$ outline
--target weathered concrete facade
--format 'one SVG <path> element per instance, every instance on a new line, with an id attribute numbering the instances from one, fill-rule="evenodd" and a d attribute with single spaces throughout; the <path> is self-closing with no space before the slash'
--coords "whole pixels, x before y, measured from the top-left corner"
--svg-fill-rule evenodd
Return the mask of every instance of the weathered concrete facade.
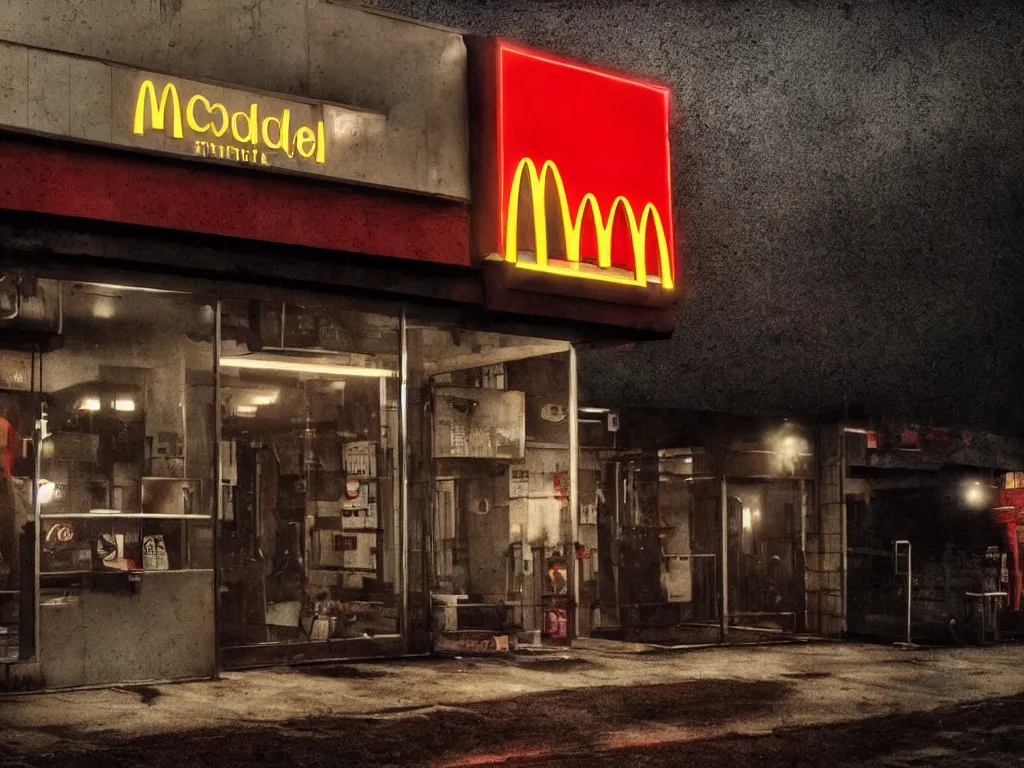
<path id="1" fill-rule="evenodd" d="M 833 425 L 822 429 L 819 445 L 819 491 L 817 507 L 807 520 L 806 597 L 807 630 L 827 635 L 839 634 L 845 630 L 844 598 L 845 594 L 843 554 L 845 542 L 844 468 L 842 434 L 842 426 Z"/>
<path id="2" fill-rule="evenodd" d="M 287 0 L 275 3 L 203 0 L 82 4 L 68 0 L 41 3 L 30 0 L 7 0 L 0 16 L 0 40 L 108 61 L 170 75 L 229 83 L 237 86 L 353 106 L 385 115 L 385 132 L 378 149 L 384 161 L 378 184 L 468 200 L 469 186 L 465 43 L 459 34 L 324 0 Z M 67 61 L 40 54 L 33 58 L 32 86 L 26 96 L 28 113 L 69 111 L 70 87 L 85 75 Z M 6 57 L 0 50 L 0 67 L 6 69 L 20 64 L 17 51 Z"/>
<path id="3" fill-rule="evenodd" d="M 645 402 L 653 405 L 751 413 L 774 409 L 842 418 L 844 397 L 873 413 L 912 414 L 925 423 L 979 423 L 1003 435 L 1024 428 L 1024 405 L 1018 385 L 1024 350 L 1016 341 L 1023 309 L 1019 292 L 1004 287 L 1020 284 L 1024 155 L 1019 133 L 1024 114 L 1021 49 L 1024 5 L 1013 0 L 904 2 L 662 1 L 595 0 L 556 3 L 528 0 L 372 0 L 377 7 L 485 34 L 499 34 L 623 70 L 649 74 L 673 85 L 673 172 L 679 222 L 685 222 L 687 302 L 681 307 L 674 339 L 625 353 L 611 350 L 581 354 L 581 383 L 592 402 Z"/>

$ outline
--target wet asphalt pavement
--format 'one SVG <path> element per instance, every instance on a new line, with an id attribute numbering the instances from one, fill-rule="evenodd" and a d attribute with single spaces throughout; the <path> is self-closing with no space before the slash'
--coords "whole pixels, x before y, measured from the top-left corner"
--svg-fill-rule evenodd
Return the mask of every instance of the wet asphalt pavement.
<path id="1" fill-rule="evenodd" d="M 322 666 L 239 674 L 225 681 L 174 686 L 132 686 L 115 691 L 70 693 L 0 700 L 0 766 L 119 766 L 406 766 L 534 765 L 555 766 L 729 766 L 733 765 L 852 766 L 1024 766 L 1024 676 L 1015 669 L 1024 663 L 1024 649 L 960 650 L 901 655 L 878 649 L 833 645 L 815 649 L 735 650 L 646 658 L 572 653 L 548 658 Z M 262 689 L 281 708 L 273 713 L 252 706 Z M 328 698 L 338 706 L 310 706 L 309 693 Z M 224 713 L 231 706 L 250 706 L 248 713 Z M 419 686 L 398 697 L 404 683 Z M 290 700 L 298 716 L 287 717 Z"/>

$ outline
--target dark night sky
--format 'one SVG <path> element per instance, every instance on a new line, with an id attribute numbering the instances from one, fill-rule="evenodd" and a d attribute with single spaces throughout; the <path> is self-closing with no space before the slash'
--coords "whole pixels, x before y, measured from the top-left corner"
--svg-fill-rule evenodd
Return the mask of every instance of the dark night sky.
<path id="1" fill-rule="evenodd" d="M 674 173 L 678 224 L 686 234 L 685 269 L 690 294 L 681 305 L 675 338 L 625 351 L 592 351 L 581 354 L 580 380 L 590 399 L 741 411 L 780 410 L 820 412 L 849 403 L 880 415 L 909 415 L 936 423 L 984 427 L 1005 433 L 1024 431 L 1022 320 L 1024 316 L 1024 82 L 1024 2 L 869 2 L 695 1 L 377 0 L 371 6 L 478 33 L 497 34 L 627 71 L 647 74 L 670 83 L 675 92 Z"/>

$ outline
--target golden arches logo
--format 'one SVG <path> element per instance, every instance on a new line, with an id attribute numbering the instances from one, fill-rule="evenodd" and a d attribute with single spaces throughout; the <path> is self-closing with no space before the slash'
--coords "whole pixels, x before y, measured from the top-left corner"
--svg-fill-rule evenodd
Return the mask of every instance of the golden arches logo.
<path id="1" fill-rule="evenodd" d="M 519 267 L 550 273 L 636 286 L 647 287 L 646 246 L 648 227 L 653 226 L 659 250 L 660 281 L 663 288 L 670 291 L 674 286 L 670 247 L 660 215 L 652 203 L 646 204 L 638 221 L 630 202 L 623 196 L 615 197 L 606 222 L 595 195 L 588 193 L 582 199 L 574 217 L 571 213 L 563 182 L 557 166 L 550 160 L 544 162 L 539 172 L 531 158 L 522 158 L 512 179 L 507 215 L 504 260 Z M 554 184 L 565 237 L 567 267 L 549 263 L 547 223 L 546 189 L 549 178 Z M 611 269 L 612 233 L 616 216 L 621 209 L 628 223 L 633 252 L 634 270 L 631 277 L 603 271 Z M 518 260 L 518 233 L 520 198 L 524 176 L 529 180 L 535 239 L 535 262 L 523 262 Z M 598 269 L 581 270 L 581 245 L 583 224 L 588 208 L 594 218 L 598 248 Z"/>

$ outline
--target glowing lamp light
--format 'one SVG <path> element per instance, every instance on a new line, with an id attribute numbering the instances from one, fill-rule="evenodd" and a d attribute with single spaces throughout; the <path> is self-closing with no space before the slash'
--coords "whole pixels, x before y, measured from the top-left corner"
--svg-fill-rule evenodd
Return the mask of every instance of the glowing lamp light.
<path id="1" fill-rule="evenodd" d="M 37 492 L 37 498 L 40 505 L 49 504 L 54 498 L 56 487 L 52 481 L 41 479 L 39 482 Z"/>
<path id="2" fill-rule="evenodd" d="M 391 370 L 375 368 L 364 368 L 356 366 L 304 362 L 281 358 L 221 357 L 220 362 L 221 367 L 234 369 L 315 374 L 342 377 L 346 376 L 374 378 L 388 378 L 396 376 L 396 372 Z"/>
<path id="3" fill-rule="evenodd" d="M 81 403 L 78 409 L 82 411 L 95 412 L 101 410 L 101 401 L 97 398 L 86 398 Z"/>
<path id="4" fill-rule="evenodd" d="M 801 442 L 796 436 L 788 435 L 781 440 L 779 446 L 779 452 L 786 456 L 795 456 L 800 452 L 802 447 Z"/>
<path id="5" fill-rule="evenodd" d="M 134 400 L 130 399 L 117 399 L 114 404 L 115 410 L 121 412 L 134 412 L 136 407 Z"/>
<path id="6" fill-rule="evenodd" d="M 983 508 L 987 503 L 989 495 L 984 485 L 977 481 L 972 481 L 967 483 L 963 487 L 962 494 L 964 502 L 970 507 L 977 509 Z"/>

